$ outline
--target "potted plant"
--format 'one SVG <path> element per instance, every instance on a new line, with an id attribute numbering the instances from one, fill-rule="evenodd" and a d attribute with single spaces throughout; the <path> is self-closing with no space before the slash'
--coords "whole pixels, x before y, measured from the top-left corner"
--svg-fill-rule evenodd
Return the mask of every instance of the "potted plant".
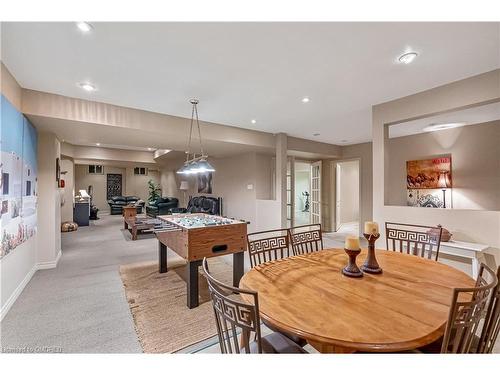
<path id="1" fill-rule="evenodd" d="M 154 183 L 154 181 L 153 180 L 149 180 L 148 183 L 149 192 L 149 196 L 148 201 L 151 202 L 156 202 L 157 199 L 161 197 L 160 192 L 161 194 L 161 189 L 159 185 Z"/>

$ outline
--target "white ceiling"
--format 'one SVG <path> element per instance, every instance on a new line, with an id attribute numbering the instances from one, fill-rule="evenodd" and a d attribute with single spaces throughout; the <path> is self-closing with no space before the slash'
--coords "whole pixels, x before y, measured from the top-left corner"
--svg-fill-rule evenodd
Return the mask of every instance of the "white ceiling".
<path id="1" fill-rule="evenodd" d="M 72 23 L 2 23 L 2 60 L 23 87 L 38 90 L 186 117 L 190 116 L 189 97 L 200 98 L 199 112 L 202 120 L 272 132 L 285 132 L 293 136 L 339 144 L 352 144 L 371 140 L 371 106 L 500 67 L 500 23 L 470 23 L 93 23 L 94 29 L 90 35 L 82 35 Z M 397 64 L 397 56 L 410 49 L 419 52 L 418 58 L 411 65 Z M 83 81 L 91 81 L 99 90 L 88 94 L 76 85 Z M 312 99 L 307 105 L 300 101 L 305 95 Z M 257 124 L 251 124 L 251 119 L 257 119 Z"/>
<path id="2" fill-rule="evenodd" d="M 389 126 L 389 138 L 393 138 L 416 134 L 422 133 L 424 128 L 433 124 L 458 123 L 464 123 L 465 126 L 476 125 L 491 121 L 500 120 L 500 103 L 492 103 L 487 105 L 479 106 L 457 111 L 450 112 L 415 120 L 394 124 Z"/>

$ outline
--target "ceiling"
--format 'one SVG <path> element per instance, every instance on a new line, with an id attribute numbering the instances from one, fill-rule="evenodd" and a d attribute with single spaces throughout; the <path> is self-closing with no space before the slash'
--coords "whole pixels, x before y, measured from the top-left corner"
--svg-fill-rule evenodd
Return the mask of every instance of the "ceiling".
<path id="1" fill-rule="evenodd" d="M 416 134 L 423 133 L 425 127 L 434 124 L 457 123 L 462 123 L 466 126 L 474 125 L 478 125 L 486 122 L 500 120 L 500 103 L 498 102 L 486 105 L 474 107 L 457 111 L 449 112 L 429 117 L 395 124 L 389 126 L 389 138 L 393 138 Z"/>
<path id="2" fill-rule="evenodd" d="M 95 23 L 91 33 L 84 35 L 71 23 L 2 23 L 2 59 L 21 86 L 32 89 L 180 116 L 189 117 L 191 108 L 188 99 L 195 96 L 200 99 L 199 112 L 201 120 L 271 132 L 285 132 L 292 136 L 338 144 L 353 144 L 371 140 L 371 106 L 500 67 L 500 23 L 178 23 Z M 411 50 L 420 54 L 410 65 L 397 63 L 398 55 Z M 84 92 L 76 83 L 87 81 L 95 84 L 98 90 L 91 93 Z M 305 95 L 311 99 L 309 103 L 300 102 Z"/>

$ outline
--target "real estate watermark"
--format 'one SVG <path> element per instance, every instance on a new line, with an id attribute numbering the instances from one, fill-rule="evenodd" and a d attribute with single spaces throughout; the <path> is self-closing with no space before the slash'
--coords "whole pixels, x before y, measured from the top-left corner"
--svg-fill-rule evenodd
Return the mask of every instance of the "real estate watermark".
<path id="1" fill-rule="evenodd" d="M 25 346 L 23 347 L 0 347 L 0 353 L 61 353 L 63 352 L 62 347 L 56 346 Z"/>

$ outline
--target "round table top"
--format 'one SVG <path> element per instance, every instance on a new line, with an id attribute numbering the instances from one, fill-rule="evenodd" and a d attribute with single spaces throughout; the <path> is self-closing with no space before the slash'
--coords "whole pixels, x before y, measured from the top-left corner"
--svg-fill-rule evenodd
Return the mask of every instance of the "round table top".
<path id="1" fill-rule="evenodd" d="M 296 334 L 312 343 L 327 345 L 347 351 L 398 351 L 414 349 L 430 343 L 443 335 L 451 301 L 453 287 L 474 287 L 474 280 L 461 271 L 435 261 L 391 251 L 377 250 L 376 256 L 383 273 L 379 274 L 365 274 L 360 278 L 353 278 L 342 275 L 341 270 L 347 263 L 348 258 L 343 249 L 326 249 L 321 251 L 265 263 L 255 267 L 242 277 L 239 287 L 258 291 L 260 317 L 281 330 Z M 364 261 L 367 250 L 363 250 L 356 260 L 359 267 Z"/>

